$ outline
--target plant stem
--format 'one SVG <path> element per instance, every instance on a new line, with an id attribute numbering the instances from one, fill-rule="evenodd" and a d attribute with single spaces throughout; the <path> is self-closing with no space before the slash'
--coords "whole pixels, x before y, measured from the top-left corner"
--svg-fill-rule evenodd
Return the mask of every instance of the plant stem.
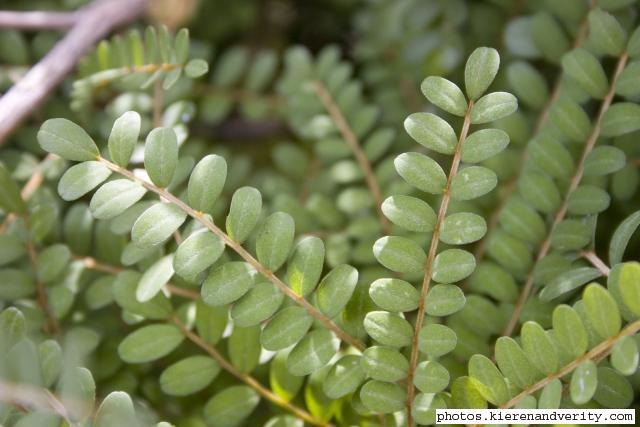
<path id="1" fill-rule="evenodd" d="M 608 338 L 583 355 L 577 358 L 556 372 L 533 384 L 504 404 L 499 407 L 505 409 L 515 406 L 518 403 L 525 397 L 532 394 L 538 390 L 544 387 L 554 379 L 561 378 L 571 372 L 587 360 L 598 359 L 602 360 L 609 352 L 614 345 L 622 338 L 626 336 L 630 336 L 640 331 L 640 320 L 637 320 L 623 329 L 618 335 Z"/>
<path id="2" fill-rule="evenodd" d="M 70 426 L 78 427 L 78 424 L 71 421 L 68 409 L 64 405 L 59 398 L 47 390 L 36 387 L 26 384 L 13 383 L 0 380 L 0 401 L 9 403 L 20 406 L 32 408 L 44 411 L 53 411 L 66 421 Z"/>
<path id="3" fill-rule="evenodd" d="M 602 102 L 595 124 L 587 140 L 576 169 L 573 175 L 561 206 L 554 217 L 552 224 L 545 239 L 542 243 L 538 252 L 536 259 L 527 276 L 523 290 L 520 294 L 511 317 L 502 335 L 505 336 L 510 336 L 513 332 L 519 320 L 520 315 L 524 306 L 530 295 L 533 288 L 533 274 L 535 267 L 540 260 L 546 256 L 551 247 L 551 237 L 558 224 L 565 218 L 568 208 L 569 199 L 580 183 L 584 173 L 584 168 L 586 159 L 593 149 L 600 134 L 602 121 L 604 115 L 610 106 L 615 94 L 615 88 L 617 80 L 624 68 L 628 59 L 628 55 L 625 51 L 620 57 L 617 63 L 611 82 L 610 87 Z"/>
<path id="4" fill-rule="evenodd" d="M 602 275 L 608 277 L 610 273 L 610 268 L 606 264 L 593 250 L 588 250 L 590 251 L 585 251 L 581 252 L 581 256 L 591 263 L 592 265 L 600 271 Z"/>
<path id="5" fill-rule="evenodd" d="M 311 414 L 283 399 L 264 386 L 254 378 L 238 370 L 229 362 L 213 347 L 209 345 L 199 336 L 187 328 L 175 315 L 172 320 L 180 329 L 185 336 L 191 341 L 206 352 L 225 370 L 249 386 L 266 399 L 290 412 L 305 422 L 315 426 L 330 426 L 330 425 L 313 417 Z"/>
<path id="6" fill-rule="evenodd" d="M 265 267 L 257 260 L 240 244 L 236 242 L 212 222 L 205 218 L 203 213 L 195 210 L 171 193 L 164 189 L 157 187 L 151 183 L 136 176 L 132 172 L 113 163 L 101 157 L 96 159 L 113 171 L 131 180 L 139 183 L 145 188 L 178 207 L 190 216 L 202 224 L 213 233 L 217 236 L 228 246 L 260 273 L 277 287 L 287 296 L 303 308 L 313 317 L 334 333 L 343 341 L 361 351 L 366 348 L 363 343 L 343 330 L 330 319 L 316 308 L 303 297 L 297 294 L 286 284 L 270 270 Z"/>
<path id="7" fill-rule="evenodd" d="M 390 234 L 390 224 L 388 220 L 384 215 L 381 208 L 383 202 L 380 187 L 371 165 L 364 152 L 357 137 L 352 130 L 342 112 L 335 102 L 332 96 L 323 84 L 319 81 L 315 81 L 313 85 L 315 92 L 334 122 L 340 133 L 351 149 L 359 166 L 363 173 L 368 187 L 373 197 L 381 226 L 385 235 Z"/>
<path id="8" fill-rule="evenodd" d="M 407 418 L 409 427 L 414 426 L 412 415 L 412 408 L 415 391 L 413 381 L 419 357 L 419 348 L 418 346 L 419 336 L 425 317 L 425 305 L 432 278 L 433 268 L 433 264 L 436 256 L 440 238 L 441 226 L 445 218 L 451 198 L 451 194 L 450 190 L 452 182 L 457 173 L 461 160 L 461 154 L 462 148 L 467 136 L 471 122 L 471 112 L 474 102 L 471 100 L 468 105 L 464 119 L 458 142 L 455 149 L 451 167 L 443 193 L 442 199 L 433 233 L 425 266 L 420 298 L 414 333 L 412 340 L 412 347 L 408 374 L 407 379 Z"/>

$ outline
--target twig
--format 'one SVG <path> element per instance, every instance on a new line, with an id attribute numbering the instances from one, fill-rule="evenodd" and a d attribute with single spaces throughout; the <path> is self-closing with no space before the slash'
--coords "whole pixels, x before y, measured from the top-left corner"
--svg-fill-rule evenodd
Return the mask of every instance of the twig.
<path id="1" fill-rule="evenodd" d="M 588 360 L 597 359 L 602 360 L 609 352 L 614 345 L 622 338 L 626 336 L 630 336 L 640 331 L 640 320 L 637 320 L 623 329 L 618 335 L 609 338 L 599 344 L 588 352 L 569 363 L 556 372 L 535 383 L 527 388 L 504 404 L 499 407 L 505 409 L 515 406 L 518 403 L 525 397 L 532 394 L 542 388 L 555 379 L 561 378 L 574 370 L 580 365 Z"/>
<path id="2" fill-rule="evenodd" d="M 593 251 L 589 250 L 590 251 L 582 251 L 580 255 L 592 264 L 592 265 L 600 271 L 602 275 L 608 277 L 610 273 L 610 269 L 602 259 Z"/>
<path id="3" fill-rule="evenodd" d="M 313 417 L 311 414 L 283 399 L 264 386 L 252 377 L 238 370 L 230 363 L 213 347 L 209 345 L 198 335 L 194 333 L 176 317 L 174 315 L 172 320 L 180 329 L 187 338 L 206 352 L 225 370 L 252 388 L 258 393 L 273 403 L 287 410 L 302 420 L 312 425 L 319 426 L 330 426 L 330 425 Z"/>
<path id="4" fill-rule="evenodd" d="M 304 298 L 296 293 L 272 271 L 266 268 L 257 260 L 240 244 L 236 242 L 212 222 L 207 219 L 203 213 L 195 210 L 177 197 L 165 189 L 161 189 L 149 182 L 136 176 L 130 171 L 115 164 L 101 157 L 96 157 L 99 161 L 113 171 L 131 180 L 139 183 L 145 188 L 178 207 L 190 216 L 202 224 L 217 236 L 228 246 L 253 267 L 257 271 L 279 288 L 283 293 L 307 311 L 313 317 L 338 336 L 343 341 L 359 350 L 364 350 L 366 345 L 346 332 Z"/>
<path id="5" fill-rule="evenodd" d="M 8 29 L 6 28 L 25 30 L 62 29 L 66 29 L 73 26 L 77 23 L 81 13 L 77 12 L 34 11 L 0 11 L 0 28 Z"/>
<path id="6" fill-rule="evenodd" d="M 419 348 L 418 344 L 420 331 L 424 322 L 425 312 L 425 304 L 432 278 L 434 260 L 436 256 L 440 238 L 441 226 L 444 221 L 451 198 L 451 194 L 450 190 L 452 182 L 457 173 L 461 160 L 462 147 L 466 139 L 471 122 L 471 112 L 474 102 L 470 99 L 467 109 L 457 145 L 456 145 L 452 163 L 445 187 L 430 245 L 425 267 L 418 310 L 412 342 L 412 346 L 409 369 L 407 379 L 407 414 L 408 426 L 412 427 L 414 424 L 412 416 L 412 408 L 415 391 L 413 380 L 419 357 Z"/>
<path id="7" fill-rule="evenodd" d="M 138 17 L 143 12 L 147 0 L 96 0 L 88 6 L 77 11 L 77 22 L 62 40 L 16 84 L 0 99 L 0 145 L 4 143 L 11 132 L 46 98 L 71 70 L 88 49 L 113 29 Z"/>
<path id="8" fill-rule="evenodd" d="M 563 202 L 556 214 L 546 237 L 542 243 L 538 252 L 536 259 L 527 276 L 523 290 L 520 294 L 511 317 L 503 333 L 503 336 L 510 336 L 513 332 L 517 324 L 523 308 L 533 288 L 533 275 L 534 269 L 538 262 L 547 255 L 551 246 L 551 237 L 558 224 L 563 220 L 567 213 L 569 200 L 571 196 L 580 183 L 584 172 L 584 168 L 586 159 L 593 149 L 600 134 L 601 129 L 602 119 L 612 102 L 615 92 L 615 88 L 617 80 L 624 68 L 628 58 L 628 54 L 624 52 L 619 59 L 614 72 L 608 92 L 603 100 L 594 126 L 585 144 L 585 146 L 578 164 L 565 195 Z"/>
<path id="9" fill-rule="evenodd" d="M 343 138 L 352 150 L 357 162 L 365 177 L 366 182 L 373 197 L 381 226 L 385 234 L 390 234 L 390 223 L 383 213 L 381 207 L 383 201 L 379 184 L 371 165 L 360 145 L 360 143 L 330 93 L 320 81 L 314 81 L 313 86 L 316 94 L 331 117 Z"/>
<path id="10" fill-rule="evenodd" d="M 9 403 L 16 405 L 47 411 L 53 411 L 65 420 L 71 426 L 77 426 L 78 424 L 71 421 L 69 412 L 60 399 L 47 390 L 25 384 L 20 384 L 8 382 L 0 379 L 0 401 Z"/>

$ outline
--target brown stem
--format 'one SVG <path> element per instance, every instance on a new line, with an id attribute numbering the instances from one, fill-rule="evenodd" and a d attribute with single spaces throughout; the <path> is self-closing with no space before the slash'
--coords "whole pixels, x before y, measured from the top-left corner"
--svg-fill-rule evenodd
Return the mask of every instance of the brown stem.
<path id="1" fill-rule="evenodd" d="M 145 180 L 138 177 L 128 170 L 117 165 L 101 157 L 97 157 L 97 160 L 101 162 L 113 171 L 126 177 L 131 180 L 139 183 L 148 190 L 158 195 L 165 200 L 177 206 L 190 216 L 202 224 L 221 239 L 222 241 L 261 274 L 279 288 L 282 292 L 296 303 L 302 307 L 313 317 L 321 323 L 328 329 L 332 331 L 343 341 L 360 350 L 364 350 L 367 347 L 361 341 L 344 331 L 329 318 L 316 308 L 303 297 L 297 294 L 270 270 L 265 267 L 257 260 L 240 244 L 236 242 L 212 222 L 207 219 L 203 213 L 195 210 L 171 193 L 164 189 L 159 188 Z"/>
<path id="2" fill-rule="evenodd" d="M 47 334 L 55 335 L 59 334 L 60 330 L 59 323 L 51 311 L 48 302 L 47 295 L 42 282 L 37 276 L 37 270 L 38 262 L 36 250 L 30 236 L 26 243 L 26 247 L 32 271 L 33 271 L 36 290 L 36 300 L 38 305 L 45 315 L 46 319 L 44 330 Z M 27 214 L 23 218 L 28 228 L 29 222 Z"/>
<path id="3" fill-rule="evenodd" d="M 504 404 L 499 407 L 505 409 L 515 406 L 518 403 L 525 397 L 532 394 L 542 388 L 555 379 L 563 377 L 575 369 L 587 360 L 597 359 L 602 360 L 609 352 L 614 345 L 622 338 L 626 336 L 630 336 L 640 331 L 640 320 L 637 320 L 623 329 L 618 335 L 608 338 L 599 344 L 588 352 L 569 363 L 556 372 L 533 384 Z"/>
<path id="4" fill-rule="evenodd" d="M 252 377 L 238 370 L 229 362 L 213 347 L 209 345 L 199 336 L 187 328 L 175 315 L 172 320 L 180 329 L 187 338 L 206 352 L 225 370 L 252 388 L 263 397 L 275 404 L 290 412 L 302 420 L 314 426 L 329 426 L 331 425 L 315 418 L 309 413 L 285 400 L 264 386 Z"/>
<path id="5" fill-rule="evenodd" d="M 581 256 L 591 263 L 594 267 L 598 269 L 602 275 L 608 277 L 610 273 L 610 269 L 602 259 L 593 251 L 589 250 L 590 251 L 585 251 L 581 252 Z"/>
<path id="6" fill-rule="evenodd" d="M 414 424 L 412 416 L 412 408 L 415 391 L 413 381 L 419 357 L 419 349 L 418 344 L 419 338 L 419 334 L 423 324 L 425 315 L 425 304 L 430 285 L 432 279 L 433 265 L 436 256 L 440 238 L 441 226 L 445 218 L 451 198 L 450 188 L 453 180 L 457 173 L 461 160 L 461 154 L 462 148 L 467 136 L 471 122 L 471 112 L 474 102 L 471 100 L 468 105 L 458 142 L 455 149 L 451 167 L 443 193 L 443 195 L 434 229 L 425 266 L 420 299 L 412 342 L 412 346 L 409 369 L 407 379 L 407 414 L 408 426 L 412 427 Z"/>
<path id="7" fill-rule="evenodd" d="M 138 17 L 144 10 L 147 0 L 97 0 L 77 12 L 77 20 L 73 27 L 61 41 L 57 43 L 55 47 L 0 99 L 0 145 L 4 142 L 12 131 L 35 110 L 35 109 L 54 89 L 74 67 L 78 61 L 90 47 L 115 28 Z"/>
<path id="8" fill-rule="evenodd" d="M 625 51 L 620 57 L 617 64 L 612 78 L 610 87 L 602 102 L 595 124 L 587 140 L 576 170 L 573 175 L 561 206 L 554 217 L 552 224 L 545 239 L 541 245 L 534 264 L 528 273 L 524 287 L 520 294 L 511 317 L 503 333 L 503 336 L 510 336 L 513 332 L 519 320 L 520 315 L 525 304 L 529 297 L 533 287 L 533 275 L 534 269 L 538 262 L 547 255 L 551 246 L 551 237 L 556 227 L 565 217 L 567 213 L 569 200 L 571 196 L 580 183 L 583 176 L 585 163 L 586 159 L 593 149 L 600 134 L 602 121 L 604 115 L 610 106 L 614 96 L 616 83 L 619 76 L 623 70 L 628 59 L 628 55 Z"/>
<path id="9" fill-rule="evenodd" d="M 0 401 L 9 403 L 20 406 L 46 411 L 53 411 L 66 421 L 71 426 L 78 426 L 78 424 L 71 421 L 69 411 L 60 400 L 53 394 L 47 390 L 36 387 L 30 385 L 13 383 L 0 380 Z"/>
<path id="10" fill-rule="evenodd" d="M 315 81 L 313 85 L 315 92 L 335 124 L 343 138 L 352 150 L 357 162 L 365 177 L 365 180 L 374 200 L 380 223 L 385 234 L 390 234 L 390 223 L 383 213 L 381 207 L 383 201 L 379 184 L 370 163 L 361 147 L 360 142 L 353 132 L 342 112 L 335 102 L 332 96 L 323 84 L 319 81 Z"/>
<path id="11" fill-rule="evenodd" d="M 77 23 L 80 13 L 76 12 L 35 11 L 0 11 L 0 28 L 7 28 L 23 30 L 63 29 L 71 27 Z"/>

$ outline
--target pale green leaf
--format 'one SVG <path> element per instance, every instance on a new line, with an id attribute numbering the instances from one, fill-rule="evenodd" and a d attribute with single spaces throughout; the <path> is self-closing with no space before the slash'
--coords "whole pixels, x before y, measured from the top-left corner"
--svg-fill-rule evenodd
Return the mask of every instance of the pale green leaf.
<path id="1" fill-rule="evenodd" d="M 425 147 L 436 152 L 444 154 L 453 154 L 457 143 L 457 138 L 454 130 L 445 120 L 431 113 L 414 113 L 408 116 L 404 123 L 405 131 L 416 141 Z"/>
<path id="2" fill-rule="evenodd" d="M 429 157 L 419 153 L 410 152 L 399 155 L 394 161 L 395 168 L 400 176 L 408 183 L 412 186 L 422 191 L 433 194 L 439 194 L 443 192 L 447 181 L 447 177 L 441 166 L 434 160 Z"/>
<path id="3" fill-rule="evenodd" d="M 229 213 L 226 219 L 226 230 L 230 237 L 236 242 L 241 243 L 246 239 L 254 228 L 258 220 L 262 207 L 262 200 L 260 192 L 252 187 L 242 187 L 235 191 L 232 197 L 230 209 Z"/>
<path id="4" fill-rule="evenodd" d="M 222 191 L 227 175 L 227 165 L 225 159 L 217 155 L 208 155 L 201 159 L 194 168 L 188 183 L 187 193 L 190 206 L 195 210 L 206 213 L 212 213 L 217 199 Z"/>
<path id="5" fill-rule="evenodd" d="M 288 214 L 283 212 L 276 212 L 267 217 L 256 237 L 256 249 L 257 257 L 264 267 L 272 271 L 277 271 L 287 259 L 292 246 L 295 232 L 295 224 L 292 217 Z"/>
<path id="6" fill-rule="evenodd" d="M 83 128 L 68 120 L 61 118 L 56 118 L 45 121 L 38 132 L 37 137 L 40 146 L 46 151 L 57 155 L 67 160 L 82 161 L 96 160 L 99 156 L 99 151 L 95 143 Z"/>
<path id="7" fill-rule="evenodd" d="M 70 201 L 78 199 L 92 190 L 106 180 L 111 174 L 111 170 L 98 161 L 87 161 L 73 166 L 66 171 L 61 178 L 58 184 L 58 192 L 63 200 Z"/>
<path id="8" fill-rule="evenodd" d="M 136 182 L 125 179 L 117 179 L 108 182 L 100 187 L 94 194 L 91 200 L 90 205 L 91 212 L 94 217 L 98 219 L 109 219 L 121 214 L 138 202 L 146 193 L 146 189 Z"/>
<path id="9" fill-rule="evenodd" d="M 141 117 L 136 111 L 127 111 L 118 118 L 115 121 L 108 139 L 108 149 L 111 160 L 118 165 L 125 168 L 128 164 L 136 144 L 137 144 L 141 126 Z"/>
<path id="10" fill-rule="evenodd" d="M 215 378 L 220 371 L 220 367 L 214 359 L 206 356 L 191 356 L 178 361 L 165 369 L 160 376 L 159 381 L 160 386 L 163 392 L 169 395 L 176 396 L 187 396 L 197 392 L 208 386 Z"/>
<path id="11" fill-rule="evenodd" d="M 450 113 L 461 117 L 465 115 L 467 107 L 466 99 L 460 88 L 452 82 L 444 78 L 437 76 L 429 76 L 421 83 L 421 91 L 430 102 L 442 109 Z"/>
<path id="12" fill-rule="evenodd" d="M 159 359 L 169 354 L 180 345 L 184 338 L 184 336 L 178 327 L 170 324 L 152 324 L 140 328 L 128 335 L 120 344 L 118 348 L 118 353 L 123 361 L 130 363 L 144 363 Z"/>
<path id="13" fill-rule="evenodd" d="M 140 215 L 135 222 L 131 231 L 132 241 L 139 247 L 146 247 L 158 245 L 164 242 L 182 225 L 186 218 L 186 213 L 177 206 L 169 203 L 157 203 Z"/>
<path id="14" fill-rule="evenodd" d="M 245 294 L 254 284 L 255 277 L 257 273 L 253 267 L 249 264 L 244 262 L 228 262 L 210 271 L 209 274 L 202 284 L 201 293 L 204 301 L 211 306 L 218 306 L 225 305 L 237 300 Z"/>
<path id="15" fill-rule="evenodd" d="M 402 273 L 417 272 L 422 271 L 426 259 L 426 255 L 423 249 L 416 243 L 412 240 L 403 237 L 393 236 L 387 236 L 381 238 L 376 241 L 373 248 L 373 252 L 377 260 L 383 265 L 393 271 Z"/>
<path id="16" fill-rule="evenodd" d="M 493 81 L 497 73 L 500 62 L 500 57 L 496 49 L 484 47 L 479 47 L 472 52 L 467 61 L 465 67 L 465 81 L 466 93 L 472 100 L 476 100 L 486 91 Z"/>
<path id="17" fill-rule="evenodd" d="M 144 163 L 147 174 L 153 183 L 159 187 L 164 188 L 168 187 L 172 180 L 178 164 L 178 145 L 176 133 L 172 128 L 155 128 L 148 135 L 145 142 Z"/>

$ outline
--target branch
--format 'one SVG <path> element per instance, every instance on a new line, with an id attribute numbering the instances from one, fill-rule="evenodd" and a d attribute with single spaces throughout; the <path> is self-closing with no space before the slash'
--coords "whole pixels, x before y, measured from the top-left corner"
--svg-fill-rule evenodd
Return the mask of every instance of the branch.
<path id="1" fill-rule="evenodd" d="M 342 136 L 351 149 L 364 176 L 367 184 L 376 204 L 376 208 L 383 231 L 386 235 L 390 234 L 390 225 L 388 220 L 384 215 L 381 208 L 383 202 L 380 187 L 371 165 L 360 145 L 360 143 L 350 127 L 344 116 L 331 95 L 321 82 L 315 81 L 313 85 L 316 94 L 331 117 Z"/>
<path id="2" fill-rule="evenodd" d="M 314 426 L 330 426 L 330 425 L 313 417 L 311 414 L 283 399 L 264 386 L 254 378 L 238 370 L 228 361 L 213 347 L 208 344 L 198 335 L 193 332 L 176 317 L 174 316 L 173 321 L 188 339 L 206 352 L 225 370 L 252 388 L 266 399 L 290 412 L 300 419 Z"/>
<path id="3" fill-rule="evenodd" d="M 62 40 L 16 84 L 0 99 L 0 146 L 4 143 L 13 130 L 32 113 L 35 108 L 46 98 L 74 67 L 87 50 L 112 30 L 117 27 L 138 17 L 145 10 L 146 0 L 95 0 L 92 4 L 76 12 L 78 21 Z"/>
<path id="4" fill-rule="evenodd" d="M 615 95 L 615 89 L 618 78 L 625 66 L 628 59 L 628 53 L 624 52 L 620 57 L 611 80 L 611 84 L 608 92 L 603 100 L 594 126 L 587 140 L 583 151 L 575 172 L 573 175 L 561 206 L 555 216 L 552 224 L 545 239 L 541 245 L 535 261 L 528 274 L 526 280 L 525 285 L 518 299 L 511 317 L 502 335 L 505 336 L 510 336 L 513 332 L 519 320 L 520 315 L 527 300 L 530 295 L 533 288 L 534 276 L 533 272 L 535 267 L 541 259 L 545 257 L 551 248 L 551 237 L 558 224 L 563 220 L 567 213 L 569 200 L 572 194 L 579 185 L 583 175 L 586 159 L 593 149 L 600 134 L 602 121 L 603 116 L 609 108 Z"/>
<path id="5" fill-rule="evenodd" d="M 140 184 L 145 188 L 178 207 L 194 219 L 202 224 L 219 238 L 229 247 L 287 296 L 303 308 L 313 317 L 334 333 L 343 341 L 361 351 L 367 347 L 361 341 L 346 332 L 304 298 L 296 293 L 272 271 L 266 268 L 257 260 L 240 244 L 235 241 L 213 223 L 205 218 L 204 214 L 195 210 L 167 190 L 160 188 L 147 181 L 136 176 L 130 171 L 115 164 L 101 157 L 96 159 L 113 171 L 131 180 Z"/>
<path id="6" fill-rule="evenodd" d="M 432 237 L 425 267 L 418 312 L 415 325 L 415 329 L 412 340 L 412 346 L 410 362 L 407 380 L 407 408 L 408 426 L 413 427 L 412 408 L 415 391 L 413 381 L 415 372 L 419 357 L 419 348 L 418 344 L 420 331 L 424 322 L 425 314 L 425 304 L 431 281 L 434 261 L 436 256 L 440 238 L 441 226 L 445 218 L 451 198 L 451 194 L 450 190 L 452 182 L 457 173 L 461 160 L 462 147 L 466 139 L 471 122 L 471 111 L 475 102 L 470 99 L 467 109 L 457 145 L 456 144 L 454 155 L 444 191 Z"/>
<path id="7" fill-rule="evenodd" d="M 30 11 L 29 11 L 0 11 L 0 28 L 7 29 L 7 28 L 25 30 L 62 29 L 66 29 L 76 24 L 81 16 L 81 12 Z"/>
<path id="8" fill-rule="evenodd" d="M 70 420 L 69 411 L 57 397 L 47 390 L 24 384 L 10 383 L 0 379 L 0 401 L 7 402 L 12 404 L 47 411 L 53 411 L 65 420 L 71 426 L 76 426 L 78 425 Z"/>
<path id="9" fill-rule="evenodd" d="M 603 276 L 608 277 L 610 273 L 610 269 L 602 259 L 593 251 L 583 251 L 580 255 L 592 264 L 596 268 L 598 269 Z"/>

